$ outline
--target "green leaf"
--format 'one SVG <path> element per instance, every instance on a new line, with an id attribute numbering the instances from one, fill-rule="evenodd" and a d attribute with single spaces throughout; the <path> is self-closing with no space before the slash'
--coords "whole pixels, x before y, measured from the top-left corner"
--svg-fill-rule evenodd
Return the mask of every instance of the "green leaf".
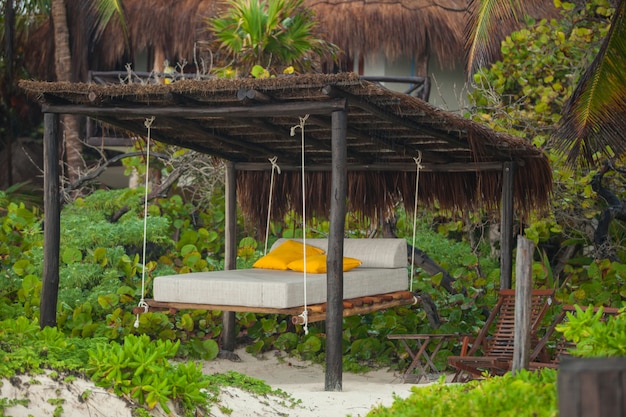
<path id="1" fill-rule="evenodd" d="M 106 295 L 102 295 L 98 296 L 98 303 L 103 309 L 108 310 L 112 309 L 118 305 L 119 303 L 119 296 L 115 294 L 108 294 Z"/>
<path id="2" fill-rule="evenodd" d="M 69 265 L 82 261 L 83 256 L 81 251 L 79 249 L 75 248 L 66 248 L 63 252 L 61 258 L 64 263 L 68 265 Z"/>
<path id="3" fill-rule="evenodd" d="M 25 259 L 21 259 L 14 263 L 12 268 L 15 273 L 19 276 L 22 276 L 26 274 L 28 268 L 31 264 L 29 260 Z"/>

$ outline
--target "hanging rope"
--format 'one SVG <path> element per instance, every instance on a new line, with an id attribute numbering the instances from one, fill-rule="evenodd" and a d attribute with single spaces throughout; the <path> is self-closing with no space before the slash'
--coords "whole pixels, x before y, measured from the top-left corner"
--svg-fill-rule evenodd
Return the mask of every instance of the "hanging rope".
<path id="1" fill-rule="evenodd" d="M 269 196 L 268 210 L 266 228 L 265 240 L 264 255 L 267 255 L 268 244 L 268 240 L 269 236 L 271 215 L 273 195 L 274 184 L 275 178 L 275 173 L 276 171 L 279 175 L 281 172 L 280 166 L 276 164 L 278 157 L 274 156 L 275 157 L 269 158 L 269 160 L 272 166 Z"/>
<path id="2" fill-rule="evenodd" d="M 414 204 L 413 222 L 412 251 L 411 259 L 410 290 L 412 293 L 413 289 L 413 281 L 414 268 L 415 248 L 416 230 L 417 220 L 417 213 L 419 190 L 419 182 L 420 172 L 423 167 L 421 164 L 422 158 L 422 153 L 418 150 L 418 158 L 413 158 L 416 164 L 416 180 Z"/>
<path id="3" fill-rule="evenodd" d="M 306 266 L 307 262 L 306 249 L 306 200 L 305 163 L 305 123 L 309 116 L 308 113 L 305 117 L 300 117 L 300 122 L 298 125 L 291 127 L 291 136 L 295 136 L 295 132 L 298 127 L 301 131 L 301 163 L 302 211 L 303 248 L 304 259 L 303 259 L 305 267 L 303 272 L 304 290 L 304 301 L 303 312 L 298 316 L 302 317 L 303 327 L 305 334 L 308 334 L 308 318 L 307 295 L 307 277 Z"/>
<path id="4" fill-rule="evenodd" d="M 146 265 L 147 228 L 148 210 L 149 182 L 149 171 L 150 147 L 151 127 L 155 118 L 154 116 L 149 119 L 146 119 L 144 123 L 147 129 L 146 148 L 145 184 L 144 209 L 143 234 L 142 263 L 141 295 L 141 298 L 137 306 L 143 308 L 144 312 L 148 312 L 149 307 L 145 300 L 145 287 Z M 139 327 L 139 313 L 137 313 L 134 325 L 135 329 Z"/>

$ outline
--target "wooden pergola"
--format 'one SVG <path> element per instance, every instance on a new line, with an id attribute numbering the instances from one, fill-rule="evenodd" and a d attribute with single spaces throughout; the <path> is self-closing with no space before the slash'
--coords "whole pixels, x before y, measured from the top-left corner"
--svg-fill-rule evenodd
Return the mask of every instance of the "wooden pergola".
<path id="1" fill-rule="evenodd" d="M 410 209 L 416 198 L 424 206 L 434 205 L 455 210 L 501 209 L 502 254 L 512 253 L 514 211 L 520 216 L 547 206 L 552 188 L 551 167 L 542 151 L 522 139 L 494 131 L 482 125 L 436 108 L 415 97 L 392 91 L 350 73 L 330 75 L 285 76 L 272 79 L 238 79 L 184 80 L 169 84 L 144 83 L 103 85 L 23 81 L 20 86 L 41 101 L 44 118 L 45 198 L 44 262 L 41 325 L 55 325 L 59 274 L 60 212 L 59 193 L 58 123 L 60 114 L 84 115 L 140 136 L 146 135 L 145 120 L 154 116 L 150 135 L 156 140 L 213 155 L 226 161 L 226 204 L 225 269 L 236 269 L 236 241 L 235 236 L 237 193 L 244 214 L 263 219 L 260 201 L 267 201 L 271 165 L 267 159 L 276 156 L 284 173 L 276 201 L 278 211 L 297 206 L 301 192 L 306 192 L 314 213 L 330 218 L 330 229 L 328 253 L 327 308 L 326 391 L 342 390 L 342 324 L 343 278 L 342 266 L 345 214 L 349 208 L 373 216 L 400 200 Z M 299 139 L 289 134 L 291 128 L 307 114 L 305 166 L 312 190 L 296 190 L 302 165 Z M 223 349 L 234 350 L 235 312 L 224 312 Z M 511 288 L 512 261 L 510 256 L 502 256 L 500 288 Z M 415 195 L 415 157 L 422 155 L 419 197 Z"/>

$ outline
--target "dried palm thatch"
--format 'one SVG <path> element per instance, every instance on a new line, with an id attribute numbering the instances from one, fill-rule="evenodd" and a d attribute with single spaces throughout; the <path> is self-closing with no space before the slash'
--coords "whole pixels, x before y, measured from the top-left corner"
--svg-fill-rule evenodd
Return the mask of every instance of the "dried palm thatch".
<path id="1" fill-rule="evenodd" d="M 148 2 L 140 0 L 124 0 L 124 7 L 125 17 L 129 31 L 129 41 L 133 52 L 158 49 L 164 52 L 166 57 L 172 64 L 186 60 L 193 63 L 194 49 L 198 42 L 206 42 L 209 36 L 206 22 L 206 18 L 215 16 L 223 3 L 218 0 L 152 0 Z M 95 49 L 95 55 L 99 56 L 105 68 L 112 68 L 120 62 L 120 58 L 128 54 L 123 37 L 123 33 L 118 25 L 113 25 L 101 37 L 107 42 L 99 42 Z"/>
<path id="2" fill-rule="evenodd" d="M 380 52 L 391 61 L 401 56 L 416 57 L 427 61 L 430 55 L 434 55 L 442 67 L 452 67 L 459 62 L 465 51 L 466 37 L 465 30 L 473 25 L 477 1 L 467 0 L 379 0 L 374 2 L 365 0 L 306 0 L 305 4 L 315 11 L 328 41 L 337 45 L 345 51 L 348 56 L 376 57 Z M 494 50 L 485 57 L 485 63 L 492 62 L 500 56 L 499 47 L 501 41 L 508 35 L 522 26 L 524 16 L 509 16 L 496 22 L 496 30 L 492 31 Z M 527 15 L 536 18 L 548 18 L 557 17 L 558 13 L 551 0 L 524 0 L 524 10 Z"/>
<path id="3" fill-rule="evenodd" d="M 95 33 L 94 26 L 97 10 L 95 0 L 65 0 L 68 11 L 68 25 L 71 36 L 73 54 L 72 59 L 73 72 L 78 80 L 86 80 L 87 70 L 113 70 L 133 61 L 135 54 L 142 51 L 162 51 L 172 63 L 187 61 L 193 62 L 195 49 L 199 44 L 207 41 L 210 35 L 207 30 L 205 19 L 216 15 L 225 2 L 218 0 L 124 0 L 123 5 L 128 38 L 126 39 L 118 18 L 114 17 L 102 33 Z M 54 80 L 54 40 L 51 23 L 47 21 L 31 34 L 26 49 L 27 68 L 32 75 L 40 79 Z"/>
<path id="4" fill-rule="evenodd" d="M 466 1 L 445 0 L 434 2 L 430 0 L 384 0 L 373 2 L 362 0 L 305 0 L 305 4 L 315 12 L 327 40 L 339 46 L 349 56 L 375 57 L 381 53 L 388 59 L 392 61 L 401 56 L 428 57 L 432 52 L 444 66 L 450 67 L 454 65 L 457 58 L 462 55 L 464 42 L 463 33 L 464 23 L 467 18 L 467 7 Z"/>
<path id="5" fill-rule="evenodd" d="M 470 0 L 383 0 L 374 2 L 363 0 L 306 0 L 305 5 L 314 11 L 320 23 L 319 33 L 321 37 L 341 48 L 348 57 L 378 57 L 380 53 L 392 61 L 401 56 L 416 57 L 425 62 L 431 54 L 445 67 L 453 67 L 464 53 L 465 37 L 464 32 L 470 17 L 468 6 Z M 198 46 L 211 44 L 211 34 L 207 31 L 206 18 L 217 16 L 227 5 L 226 0 L 124 0 L 124 17 L 128 30 L 129 39 L 127 43 L 118 20 L 114 19 L 99 37 L 93 31 L 94 13 L 94 0 L 66 0 L 73 51 L 80 51 L 73 55 L 73 68 L 78 80 L 86 80 L 87 70 L 112 70 L 132 61 L 137 52 L 151 50 L 162 51 L 171 63 L 186 61 L 191 64 L 203 48 Z M 50 22 L 45 22 L 31 37 L 26 50 L 29 71 L 38 79 L 53 80 L 54 45 Z M 536 18 L 555 17 L 556 13 L 551 0 L 526 0 L 527 13 Z M 485 58 L 489 61 L 499 56 L 499 42 L 520 25 L 512 20 L 498 23 L 493 42 L 495 51 Z"/>
<path id="6" fill-rule="evenodd" d="M 469 213 L 483 210 L 498 219 L 502 188 L 502 175 L 497 172 L 421 172 L 419 178 L 418 205 L 420 209 L 441 209 Z M 374 220 L 386 217 L 399 202 L 409 214 L 413 212 L 416 195 L 416 172 L 373 172 L 349 171 L 347 175 L 347 194 L 348 210 Z M 533 159 L 525 163 L 520 174 L 515 177 L 513 191 L 515 196 L 526 195 L 525 202 L 516 197 L 516 208 L 521 217 L 525 217 L 531 211 L 545 209 L 552 187 L 552 176 L 541 159 Z M 237 194 L 244 217 L 256 220 L 263 228 L 268 215 L 271 173 L 264 171 L 238 171 Z M 291 210 L 302 216 L 302 186 L 301 173 L 294 171 L 286 171 L 275 177 L 271 206 L 271 219 L 280 220 Z M 331 172 L 308 172 L 306 176 L 306 214 L 327 219 L 330 213 Z M 529 196 L 530 187 L 534 189 Z"/>
<path id="7" fill-rule="evenodd" d="M 156 114 L 152 127 L 152 137 L 157 140 L 207 153 L 232 162 L 238 171 L 238 196 L 242 210 L 248 218 L 264 222 L 267 217 L 271 165 L 267 159 L 277 155 L 283 173 L 277 176 L 272 205 L 275 219 L 291 209 L 299 211 L 302 194 L 300 173 L 301 161 L 301 141 L 288 134 L 303 113 L 311 113 L 305 124 L 306 199 L 311 213 L 325 217 L 330 211 L 332 111 L 345 109 L 347 113 L 347 183 L 349 208 L 374 219 L 401 200 L 410 212 L 415 202 L 416 156 L 421 153 L 423 161 L 418 200 L 421 205 L 458 210 L 495 209 L 499 206 L 502 187 L 502 162 L 515 162 L 521 171 L 514 179 L 515 205 L 521 215 L 547 206 L 552 187 L 551 170 L 546 157 L 540 150 L 524 140 L 495 131 L 458 115 L 440 110 L 417 98 L 388 90 L 378 85 L 362 80 L 353 73 L 331 75 L 284 76 L 271 79 L 233 79 L 189 80 L 168 84 L 126 84 L 110 85 L 22 82 L 22 88 L 41 99 L 44 111 L 83 114 L 140 135 L 145 134 L 144 118 Z"/>

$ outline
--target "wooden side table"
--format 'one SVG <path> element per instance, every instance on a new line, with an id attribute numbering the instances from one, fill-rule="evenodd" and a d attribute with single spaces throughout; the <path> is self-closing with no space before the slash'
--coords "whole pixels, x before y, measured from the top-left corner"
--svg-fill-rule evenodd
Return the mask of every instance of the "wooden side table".
<path id="1" fill-rule="evenodd" d="M 445 341 L 451 339 L 459 339 L 464 336 L 460 334 L 393 334 L 386 336 L 392 340 L 400 340 L 405 349 L 413 360 L 403 375 L 403 382 L 405 382 L 415 368 L 419 370 L 416 382 L 417 383 L 430 372 L 438 372 L 438 371 L 433 361 Z M 427 348 L 432 342 L 435 347 L 431 354 L 428 353 Z M 416 349 L 413 349 L 408 342 L 408 340 L 414 340 L 416 344 Z"/>

